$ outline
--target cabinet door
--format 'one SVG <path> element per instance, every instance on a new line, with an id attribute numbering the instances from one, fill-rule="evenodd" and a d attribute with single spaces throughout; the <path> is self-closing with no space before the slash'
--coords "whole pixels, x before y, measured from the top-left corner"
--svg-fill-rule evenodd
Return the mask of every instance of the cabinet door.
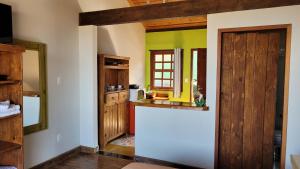
<path id="1" fill-rule="evenodd" d="M 104 125 L 104 131 L 103 129 L 104 133 L 104 143 L 106 144 L 110 137 L 110 130 L 109 132 L 110 128 L 110 106 L 104 106 L 104 118 L 103 123 L 104 123 L 103 127 Z"/>
<path id="2" fill-rule="evenodd" d="M 106 105 L 104 110 L 104 137 L 105 143 L 106 143 L 115 138 L 118 134 L 118 105 L 116 104 L 114 105 Z"/>
<path id="3" fill-rule="evenodd" d="M 117 105 L 113 105 L 112 108 L 112 121 L 113 125 L 112 129 L 113 127 L 113 132 L 112 132 L 113 134 L 111 139 L 115 138 L 118 134 L 118 105 L 116 104 Z"/>
<path id="4" fill-rule="evenodd" d="M 119 94 L 118 115 L 118 126 L 119 134 L 122 134 L 127 133 L 128 127 L 128 121 L 127 123 L 128 117 L 128 99 L 129 93 L 127 92 L 120 92 Z"/>
<path id="5" fill-rule="evenodd" d="M 123 103 L 119 103 L 118 110 L 118 133 L 120 134 L 124 132 L 124 112 Z"/>

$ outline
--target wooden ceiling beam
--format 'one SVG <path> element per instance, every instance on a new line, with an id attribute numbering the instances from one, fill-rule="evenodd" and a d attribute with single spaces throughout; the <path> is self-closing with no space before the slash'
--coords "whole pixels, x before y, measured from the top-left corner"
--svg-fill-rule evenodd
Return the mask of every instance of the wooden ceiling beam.
<path id="1" fill-rule="evenodd" d="M 107 10 L 90 12 L 80 13 L 79 20 L 79 25 L 96 25 L 100 26 L 103 25 L 107 25 L 127 23 L 140 22 L 152 20 L 173 18 L 193 16 L 224 12 L 245 10 L 266 8 L 283 6 L 296 5 L 300 5 L 300 0 L 187 0 L 189 1 L 170 2 L 170 3 L 148 5 L 144 6 L 139 6 Z"/>

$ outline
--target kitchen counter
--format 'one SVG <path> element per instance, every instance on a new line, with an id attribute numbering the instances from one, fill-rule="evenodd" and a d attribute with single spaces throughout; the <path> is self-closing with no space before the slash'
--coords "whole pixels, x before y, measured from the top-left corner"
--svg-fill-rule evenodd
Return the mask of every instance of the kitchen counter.
<path id="1" fill-rule="evenodd" d="M 135 150 L 136 156 L 150 158 L 200 168 L 213 168 L 214 152 L 214 141 L 213 139 L 215 134 L 214 129 L 215 124 L 211 122 L 214 116 L 211 116 L 211 111 L 201 111 L 204 109 L 189 103 L 174 102 L 157 100 L 144 100 L 135 102 Z"/>
<path id="2" fill-rule="evenodd" d="M 210 109 L 207 107 L 197 107 L 195 103 L 189 102 L 176 102 L 165 100 L 159 100 L 145 99 L 143 100 L 139 100 L 134 102 L 135 106 L 153 107 L 163 108 L 178 109 L 186 109 L 197 110 L 206 111 Z"/>

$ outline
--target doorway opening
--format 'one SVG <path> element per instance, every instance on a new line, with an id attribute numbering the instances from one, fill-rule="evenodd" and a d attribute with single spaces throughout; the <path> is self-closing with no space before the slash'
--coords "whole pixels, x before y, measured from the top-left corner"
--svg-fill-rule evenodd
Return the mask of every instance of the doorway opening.
<path id="1" fill-rule="evenodd" d="M 193 102 L 196 96 L 194 95 L 198 95 L 200 94 L 204 96 L 205 99 L 206 97 L 206 77 L 207 53 L 207 49 L 205 48 L 194 48 L 196 49 L 191 49 L 191 88 L 191 102 Z"/>

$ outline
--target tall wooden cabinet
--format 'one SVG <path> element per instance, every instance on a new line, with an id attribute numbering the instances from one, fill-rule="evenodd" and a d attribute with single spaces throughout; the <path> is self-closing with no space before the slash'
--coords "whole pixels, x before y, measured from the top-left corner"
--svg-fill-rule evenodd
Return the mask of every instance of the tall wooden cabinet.
<path id="1" fill-rule="evenodd" d="M 98 57 L 98 88 L 99 122 L 99 143 L 102 149 L 107 143 L 120 136 L 127 133 L 129 128 L 128 119 L 129 113 L 128 109 L 129 89 L 129 57 L 113 56 L 112 55 L 100 54 Z M 118 89 L 118 85 L 122 85 L 122 88 Z M 115 89 L 114 89 L 110 86 L 115 86 Z"/>
<path id="2" fill-rule="evenodd" d="M 10 100 L 14 104 L 20 105 L 22 109 L 22 91 L 23 87 L 22 82 L 23 77 L 22 74 L 22 53 L 26 50 L 18 46 L 0 44 L 0 75 L 8 75 L 8 80 L 0 81 L 0 101 Z M 0 117 L 0 166 L 3 165 L 15 166 L 19 169 L 23 169 L 24 165 L 23 164 L 23 117 L 22 110 L 20 114 L 8 116 Z"/>

